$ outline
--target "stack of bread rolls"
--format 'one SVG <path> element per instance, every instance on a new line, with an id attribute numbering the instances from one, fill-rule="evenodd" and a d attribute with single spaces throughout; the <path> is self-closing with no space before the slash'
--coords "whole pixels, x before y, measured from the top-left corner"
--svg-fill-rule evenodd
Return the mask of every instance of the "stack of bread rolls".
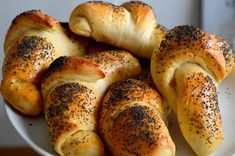
<path id="1" fill-rule="evenodd" d="M 174 156 L 176 149 L 174 142 L 169 133 L 167 126 L 167 110 L 163 103 L 164 99 L 171 110 L 176 114 L 182 134 L 197 155 L 208 155 L 216 149 L 223 139 L 222 124 L 217 95 L 217 89 L 220 82 L 231 73 L 234 61 L 232 49 L 226 41 L 217 36 L 209 34 L 198 28 L 191 26 L 178 26 L 168 31 L 162 26 L 158 24 L 153 9 L 146 4 L 138 1 L 126 2 L 119 6 L 104 2 L 93 1 L 80 4 L 72 11 L 68 23 L 62 23 L 38 10 L 33 10 L 21 13 L 13 20 L 5 38 L 4 49 L 5 54 L 3 66 L 3 79 L 1 83 L 1 92 L 6 101 L 16 109 L 26 115 L 36 116 L 43 112 L 46 120 L 53 147 L 59 155 L 72 156 L 76 155 L 99 156 L 109 151 L 113 155 L 123 155 Z M 151 63 L 151 67 L 141 64 L 140 62 L 147 62 Z"/>

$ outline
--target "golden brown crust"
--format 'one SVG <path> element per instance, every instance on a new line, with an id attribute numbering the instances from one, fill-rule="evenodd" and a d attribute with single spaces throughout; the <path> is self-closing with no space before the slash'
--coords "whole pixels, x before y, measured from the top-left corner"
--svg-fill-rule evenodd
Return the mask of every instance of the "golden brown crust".
<path id="1" fill-rule="evenodd" d="M 114 155 L 132 155 L 130 154 L 138 155 L 151 154 L 152 150 L 156 149 L 157 146 L 161 146 L 160 140 L 168 142 L 168 138 L 162 133 L 158 133 L 163 129 L 161 118 L 152 110 L 145 106 L 138 105 L 128 108 L 126 108 L 123 112 L 119 113 L 117 117 L 113 118 L 113 123 L 114 121 L 113 127 L 106 132 L 108 137 L 106 138 L 112 138 L 108 144 L 110 147 L 111 151 L 113 150 Z"/>
<path id="2" fill-rule="evenodd" d="M 165 37 L 165 40 L 161 43 L 160 48 L 155 50 L 152 57 L 151 64 L 151 73 L 154 78 L 155 83 L 165 97 L 169 97 L 168 94 L 172 97 L 167 99 L 173 110 L 176 111 L 176 106 L 172 103 L 176 101 L 176 96 L 170 84 L 174 81 L 174 73 L 177 68 L 180 68 L 181 65 L 189 62 L 197 64 L 205 70 L 210 73 L 213 78 L 217 81 L 217 83 L 221 82 L 227 75 L 231 73 L 233 61 L 234 60 L 233 56 L 232 49 L 228 47 L 223 49 L 221 45 L 227 45 L 225 41 L 219 40 L 216 36 L 208 34 L 198 28 L 191 26 L 184 25 L 186 26 L 179 26 L 169 31 Z M 223 56 L 229 56 L 226 58 Z M 227 50 L 220 50 L 225 49 Z"/>
<path id="3" fill-rule="evenodd" d="M 165 36 L 166 35 L 168 30 L 162 25 L 160 25 L 158 24 L 155 29 L 154 34 L 153 36 L 152 34 L 152 39 L 155 44 L 155 49 L 154 50 L 158 49 L 159 48 L 162 41 L 164 40 Z M 157 36 L 159 37 L 154 37 Z"/>
<path id="4" fill-rule="evenodd" d="M 163 41 L 159 51 L 160 52 L 169 50 L 170 52 L 171 50 L 186 49 L 191 50 L 192 54 L 193 52 L 194 57 L 202 57 L 203 59 L 208 61 L 208 67 L 214 75 L 218 82 L 219 82 L 224 79 L 227 75 L 231 73 L 232 67 L 234 61 L 232 49 L 226 41 L 218 36 L 212 35 L 209 34 L 198 28 L 196 28 L 192 26 L 189 26 L 185 25 L 187 26 L 182 26 L 176 27 L 169 32 L 165 37 L 166 39 Z M 176 45 L 180 45 L 181 46 L 176 46 Z"/>
<path id="5" fill-rule="evenodd" d="M 218 105 L 217 88 L 215 83 L 206 72 L 203 71 L 203 69 L 193 64 L 186 64 L 176 71 L 176 87 L 178 95 L 178 102 L 177 102 L 179 109 L 177 110 L 177 114 L 180 125 L 181 130 L 185 138 L 197 154 L 198 155 L 208 155 L 213 152 L 223 139 L 222 124 L 219 106 Z"/>
<path id="6" fill-rule="evenodd" d="M 12 74 L 7 74 L 1 83 L 1 92 L 5 100 L 12 106 L 16 109 L 20 111 L 21 113 L 34 116 L 40 114 L 42 111 L 43 107 L 42 102 L 42 98 L 39 87 L 33 83 L 27 82 L 23 80 Z"/>
<path id="7" fill-rule="evenodd" d="M 149 86 L 148 84 L 140 82 L 141 81 L 135 81 L 131 79 L 123 81 L 114 83 L 109 88 L 111 91 L 107 97 L 106 95 L 106 103 L 105 101 L 102 105 L 103 108 L 113 110 L 120 106 L 121 105 L 125 105 L 126 101 L 140 101 L 148 103 L 154 107 L 157 108 L 160 114 L 163 115 L 163 108 L 161 104 L 161 99 L 160 95 Z"/>
<path id="8" fill-rule="evenodd" d="M 111 77 L 106 80 L 113 83 L 117 81 L 118 79 L 126 77 L 131 77 L 137 73 L 138 73 L 141 71 L 141 67 L 137 59 L 131 55 L 128 51 L 119 49 L 114 49 L 116 50 L 109 50 L 97 52 L 92 52 L 86 53 L 88 54 L 84 56 L 85 58 L 90 59 L 98 64 L 100 69 L 105 73 L 105 75 L 113 74 L 114 76 L 116 73 L 116 76 Z M 123 68 L 126 70 L 121 70 Z"/>
<path id="9" fill-rule="evenodd" d="M 115 155 L 161 155 L 160 152 L 163 149 L 168 149 L 169 153 L 165 153 L 165 155 L 174 155 L 174 144 L 171 139 L 163 121 L 162 117 L 164 116 L 161 99 L 160 95 L 147 84 L 138 80 L 130 79 L 112 84 L 104 98 L 101 108 L 100 115 L 99 129 L 100 133 L 112 154 Z"/>
<path id="10" fill-rule="evenodd" d="M 215 35 L 211 35 L 200 29 L 192 26 L 183 25 L 185 26 L 178 26 L 168 31 L 164 39 L 161 43 L 160 48 L 155 50 L 152 56 L 151 63 L 151 74 L 157 88 L 166 99 L 170 107 L 177 115 L 182 133 L 195 152 L 199 155 L 208 155 L 213 152 L 223 139 L 222 129 L 222 125 L 219 108 L 218 109 L 217 87 L 220 82 L 231 73 L 234 61 L 232 49 L 225 40 Z"/>
<path id="11" fill-rule="evenodd" d="M 53 61 L 50 65 L 42 81 L 41 90 L 42 90 L 42 94 L 45 100 L 47 96 L 51 89 L 53 89 L 53 86 L 60 85 L 54 83 L 59 83 L 64 82 L 64 77 L 70 78 L 70 80 L 78 80 L 88 82 L 94 82 L 105 77 L 105 75 L 103 71 L 99 68 L 99 65 L 92 61 L 81 57 L 67 56 L 62 56 Z M 80 76 L 73 76 L 74 74 L 75 73 Z"/>
<path id="12" fill-rule="evenodd" d="M 107 73 L 111 73 L 114 69 L 115 71 L 116 66 L 120 66 L 121 65 L 126 61 L 125 57 L 127 56 L 128 52 L 125 50 L 108 50 L 108 54 L 107 51 L 95 52 L 93 53 L 91 52 L 84 56 L 85 58 L 90 59 L 97 63 L 102 70 L 107 74 Z"/>
<path id="13" fill-rule="evenodd" d="M 156 19 L 152 8 L 145 4 L 141 2 L 133 1 L 124 3 L 120 6 L 116 6 L 109 3 L 102 2 L 89 2 L 83 3 L 79 5 L 75 8 L 71 14 L 69 24 L 70 27 L 73 32 L 80 35 L 93 38 L 97 41 L 99 41 L 113 45 L 128 50 L 134 54 L 146 58 L 150 58 L 153 51 L 156 45 L 159 45 L 164 35 L 161 30 L 157 26 Z"/>
<path id="14" fill-rule="evenodd" d="M 11 24 L 11 25 L 9 28 L 5 38 L 6 38 L 4 44 L 4 51 L 7 52 L 7 50 L 20 36 L 24 34 L 24 32 L 28 30 L 28 27 L 32 28 L 47 29 L 48 31 L 52 31 L 58 28 L 59 26 L 59 21 L 58 21 L 52 17 L 45 14 L 39 10 L 30 10 L 32 11 L 27 11 L 22 13 L 15 17 Z M 22 28 L 22 27 L 26 27 L 27 29 Z"/>
<path id="15" fill-rule="evenodd" d="M 41 85 L 42 92 L 45 104 L 44 107 L 44 111 L 46 115 L 46 120 L 49 127 L 49 133 L 52 139 L 52 142 L 55 148 L 56 152 L 62 155 L 66 153 L 89 153 L 91 150 L 101 156 L 103 152 L 103 146 L 97 134 L 94 136 L 97 124 L 97 114 L 101 100 L 107 88 L 111 83 L 128 78 L 137 74 L 140 72 L 140 66 L 137 59 L 125 51 L 113 51 L 92 52 L 82 57 L 71 56 L 61 57 L 55 60 L 50 66 Z M 92 137 L 96 140 L 86 142 L 82 140 L 84 137 L 88 139 Z M 81 131 L 85 131 L 88 136 L 80 137 Z M 76 140 L 81 143 L 75 144 Z M 106 69 L 105 65 L 111 67 Z M 85 149 L 80 150 L 81 146 Z"/>
<path id="16" fill-rule="evenodd" d="M 48 124 L 49 129 L 49 133 L 51 137 L 53 144 L 55 144 L 55 141 L 60 137 L 61 133 L 69 132 L 73 129 L 87 130 L 94 130 L 96 126 L 96 114 L 98 107 L 94 103 L 96 102 L 96 98 L 93 90 L 90 89 L 85 86 L 80 84 L 76 82 L 71 82 L 55 87 L 53 90 L 48 96 L 45 107 L 45 113 Z M 76 119 L 76 123 L 71 122 Z"/>
<path id="17" fill-rule="evenodd" d="M 27 11 L 22 13 L 15 17 L 15 18 L 12 22 L 12 26 L 19 22 L 18 20 L 23 20 L 19 18 L 29 18 L 38 23 L 34 23 L 36 24 L 42 25 L 44 26 L 51 29 L 51 28 L 56 27 L 60 24 L 59 23 L 56 19 L 51 16 L 49 16 L 45 14 L 39 10 L 29 10 L 31 11 Z"/>
<path id="18" fill-rule="evenodd" d="M 52 43 L 48 42 L 45 37 L 35 36 L 25 36 L 22 40 L 18 40 L 16 44 L 10 48 L 8 53 L 5 57 L 4 59 L 3 72 L 3 76 L 4 76 L 6 72 L 12 74 L 17 75 L 22 79 L 26 81 L 29 81 L 34 83 L 39 84 L 41 79 L 42 75 L 46 68 L 54 58 L 56 54 L 55 53 L 55 49 Z"/>
<path id="19" fill-rule="evenodd" d="M 38 115 L 42 110 L 42 97 L 40 91 L 40 84 L 45 71 L 53 60 L 62 55 L 82 55 L 86 45 L 89 41 L 88 39 L 84 41 L 83 38 L 75 37 L 65 28 L 61 27 L 60 23 L 55 19 L 38 10 L 33 10 L 31 11 L 24 12 L 17 16 L 16 16 L 11 25 L 6 36 L 4 46 L 5 56 L 2 68 L 3 74 L 3 79 L 1 85 L 1 90 L 4 97 L 11 105 L 25 114 L 30 115 Z"/>
<path id="20" fill-rule="evenodd" d="M 145 25 L 143 24 L 152 23 L 150 22 L 154 21 L 156 22 L 156 18 L 153 10 L 150 6 L 145 3 L 138 1 L 128 1 L 130 2 L 126 2 L 122 4 L 120 8 L 122 7 L 129 11 L 131 14 L 133 21 L 139 26 L 137 27 L 141 27 Z M 147 16 L 149 21 L 146 20 L 146 16 Z"/>
<path id="21" fill-rule="evenodd" d="M 63 70 L 71 72 L 71 73 L 76 72 L 79 74 L 83 75 L 84 74 L 93 74 L 91 78 L 92 79 L 97 80 L 105 77 L 105 74 L 99 69 L 99 65 L 92 61 L 81 57 L 75 57 L 71 56 L 65 57 L 66 56 L 61 56 L 51 63 L 45 75 L 45 77 L 48 77 L 56 72 L 63 72 Z"/>
<path id="22" fill-rule="evenodd" d="M 84 155 L 85 156 L 93 156 L 91 155 L 98 156 L 103 156 L 104 154 L 104 149 L 103 144 L 97 133 L 92 131 L 78 131 L 78 132 L 72 135 L 71 137 L 66 140 L 62 148 L 62 151 L 64 151 L 64 155 L 68 156 L 69 155 L 80 156 Z"/>
<path id="23" fill-rule="evenodd" d="M 4 59 L 3 70 L 3 78 L 1 86 L 2 93 L 7 101 L 14 106 L 19 110 L 24 113 L 30 115 L 38 115 L 42 110 L 42 99 L 39 87 L 42 77 L 50 63 L 54 59 L 55 55 L 55 50 L 52 43 L 48 42 L 45 38 L 37 36 L 25 36 L 22 40 L 18 40 L 16 44 L 10 48 Z"/>
<path id="24" fill-rule="evenodd" d="M 38 115 L 42 110 L 42 99 L 39 87 L 43 74 L 49 65 L 56 55 L 55 47 L 46 37 L 32 34 L 33 35 L 24 35 L 29 32 L 29 30 L 34 28 L 39 29 L 47 29 L 47 31 L 53 31 L 59 27 L 58 21 L 51 17 L 46 15 L 40 11 L 34 10 L 19 14 L 21 15 L 16 16 L 8 30 L 5 40 L 4 46 L 5 56 L 3 65 L 2 69 L 3 73 L 3 79 L 1 85 L 1 90 L 4 97 L 9 103 L 19 110 L 25 114 L 30 115 Z"/>
<path id="25" fill-rule="evenodd" d="M 232 71 L 232 70 L 234 63 L 234 59 L 233 52 L 232 48 L 227 41 L 222 38 L 218 36 L 214 36 L 215 38 L 219 43 L 218 43 L 220 50 L 220 51 L 223 55 L 224 61 L 225 59 L 225 64 L 226 76 L 230 74 Z"/>

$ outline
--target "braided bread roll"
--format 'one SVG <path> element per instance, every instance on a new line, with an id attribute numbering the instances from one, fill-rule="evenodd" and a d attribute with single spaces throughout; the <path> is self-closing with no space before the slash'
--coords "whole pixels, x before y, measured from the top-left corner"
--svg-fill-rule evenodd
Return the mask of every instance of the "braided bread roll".
<path id="1" fill-rule="evenodd" d="M 42 98 L 40 91 L 40 85 L 42 77 L 48 67 L 52 61 L 62 55 L 77 55 L 79 56 L 83 54 L 83 48 L 87 42 L 86 39 L 72 36 L 68 29 L 62 27 L 58 21 L 52 17 L 48 16 L 40 11 L 34 10 L 22 13 L 13 20 L 5 38 L 4 49 L 5 55 L 3 67 L 3 79 L 1 85 L 1 92 L 8 103 L 21 112 L 28 115 L 38 115 L 43 109 Z"/>
<path id="2" fill-rule="evenodd" d="M 100 133 L 112 154 L 116 156 L 121 155 L 130 156 L 128 155 L 169 156 L 174 156 L 175 152 L 175 146 L 170 136 L 167 128 L 164 122 L 164 114 L 162 100 L 159 94 L 150 86 L 152 82 L 145 78 L 142 77 L 141 80 L 131 79 L 126 80 L 112 84 L 104 98 L 101 108 L 100 114 L 99 129 Z M 149 84 L 145 82 L 150 82 Z"/>
<path id="3" fill-rule="evenodd" d="M 97 115 L 100 102 L 108 86 L 112 83 L 135 75 L 140 72 L 140 65 L 137 59 L 127 52 L 123 50 L 111 50 L 96 53 L 92 52 L 83 57 L 61 57 L 57 59 L 51 64 L 41 85 L 42 92 L 45 103 L 44 107 L 44 111 L 49 130 L 49 133 L 56 152 L 61 155 L 103 155 L 104 150 L 103 145 L 99 137 L 95 132 L 97 125 Z"/>
<path id="4" fill-rule="evenodd" d="M 92 1 L 93 2 L 88 2 L 78 5 L 72 12 L 70 16 L 69 23 L 70 29 L 75 33 L 82 36 L 91 37 L 97 41 L 104 42 L 128 50 L 134 54 L 138 56 L 151 59 L 150 58 L 155 47 L 159 45 L 164 36 L 167 30 L 161 26 L 158 26 L 154 13 L 151 7 L 141 2 L 137 1 L 126 2 L 120 6 L 115 6 L 109 3 Z"/>
<path id="5" fill-rule="evenodd" d="M 222 128 L 222 124 L 220 112 L 218 105 L 217 88 L 220 82 L 231 73 L 233 66 L 234 59 L 232 50 L 228 43 L 219 37 L 214 35 L 210 35 L 200 29 L 185 25 L 176 27 L 167 33 L 165 39 L 161 44 L 159 49 L 156 49 L 152 56 L 151 63 L 151 72 L 154 82 L 158 89 L 166 99 L 170 107 L 177 115 L 181 131 L 182 131 L 183 135 L 194 151 L 199 155 L 208 155 L 213 152 L 223 139 Z"/>

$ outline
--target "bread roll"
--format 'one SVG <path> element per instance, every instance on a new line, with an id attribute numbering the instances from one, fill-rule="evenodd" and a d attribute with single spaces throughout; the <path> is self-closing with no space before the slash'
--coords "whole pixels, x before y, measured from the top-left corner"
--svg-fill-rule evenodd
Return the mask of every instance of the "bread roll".
<path id="1" fill-rule="evenodd" d="M 74 37 L 68 29 L 62 27 L 59 21 L 37 10 L 33 10 L 31 11 L 23 12 L 13 20 L 5 38 L 4 47 L 5 56 L 2 68 L 3 74 L 3 79 L 1 85 L 1 92 L 8 103 L 21 112 L 27 115 L 38 115 L 43 109 L 42 98 L 40 91 L 40 83 L 45 71 L 53 60 L 63 55 L 75 55 L 79 56 L 84 54 L 84 47 L 87 43 L 87 39 L 80 37 Z"/>
<path id="2" fill-rule="evenodd" d="M 103 102 L 101 106 L 99 128 L 100 133 L 108 148 L 114 156 L 122 155 L 129 156 L 135 155 L 162 156 L 174 156 L 175 152 L 175 146 L 171 138 L 167 128 L 164 122 L 165 115 L 163 108 L 162 100 L 159 94 L 152 88 L 146 83 L 139 80 L 133 79 L 129 79 L 123 81 L 112 84 L 104 98 Z"/>
<path id="3" fill-rule="evenodd" d="M 112 4 L 99 1 L 91 1 L 93 2 L 88 2 L 78 5 L 72 12 L 69 21 L 69 25 L 72 31 L 77 34 L 82 36 L 91 37 L 97 41 L 104 42 L 128 50 L 134 54 L 138 56 L 151 59 L 150 58 L 155 47 L 159 45 L 164 36 L 166 32 L 165 28 L 157 25 L 156 18 L 153 11 L 151 7 L 141 2 L 137 1 L 126 2 L 120 6 L 116 6 Z"/>
<path id="4" fill-rule="evenodd" d="M 50 66 L 42 82 L 41 87 L 45 105 L 44 106 L 44 111 L 49 130 L 49 132 L 55 151 L 61 155 L 103 155 L 104 152 L 103 145 L 99 137 L 96 133 L 97 121 L 97 114 L 101 100 L 108 86 L 112 83 L 138 74 L 141 71 L 139 61 L 126 51 L 122 50 L 108 50 L 110 51 L 96 52 L 98 53 L 92 52 L 82 57 L 77 57 L 73 56 L 67 57 L 61 57 L 55 60 Z"/>
<path id="5" fill-rule="evenodd" d="M 220 82 L 231 73 L 234 61 L 232 49 L 231 48 L 226 41 L 219 37 L 214 35 L 210 35 L 198 28 L 191 26 L 183 25 L 185 26 L 178 26 L 169 31 L 162 42 L 159 49 L 157 48 L 152 55 L 151 64 L 151 74 L 157 88 L 166 99 L 170 107 L 177 115 L 180 127 L 181 130 L 185 138 L 197 155 L 208 155 L 213 152 L 223 139 L 221 115 L 218 107 L 217 88 Z"/>

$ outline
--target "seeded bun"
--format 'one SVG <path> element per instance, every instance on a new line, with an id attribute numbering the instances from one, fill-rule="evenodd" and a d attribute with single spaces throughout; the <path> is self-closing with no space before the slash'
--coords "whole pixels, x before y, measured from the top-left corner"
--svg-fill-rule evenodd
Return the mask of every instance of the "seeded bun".
<path id="1" fill-rule="evenodd" d="M 95 155 L 100 156 L 104 154 L 104 149 L 102 141 L 96 133 L 98 117 L 98 112 L 101 101 L 108 87 L 113 83 L 139 74 L 141 70 L 138 60 L 125 50 L 109 50 L 105 51 L 91 52 L 82 57 L 70 56 L 66 56 L 60 57 L 51 63 L 42 81 L 41 88 L 44 101 L 44 111 L 51 139 L 56 152 L 61 155 L 67 155 L 71 154 L 76 155 Z"/>
<path id="2" fill-rule="evenodd" d="M 161 43 L 160 48 L 156 48 L 152 56 L 151 63 L 151 74 L 157 88 L 166 100 L 171 109 L 176 113 L 180 124 L 180 128 L 185 138 L 197 155 L 208 155 L 213 152 L 223 139 L 221 115 L 218 107 L 217 88 L 220 82 L 231 73 L 234 61 L 232 49 L 226 41 L 219 37 L 214 35 L 210 35 L 202 30 L 191 26 L 183 25 L 185 26 L 178 26 L 168 31 L 164 39 Z"/>
<path id="3" fill-rule="evenodd" d="M 165 114 L 163 110 L 163 106 L 161 96 L 147 82 L 151 81 L 142 82 L 139 80 L 133 79 L 130 79 L 115 83 L 109 88 L 107 93 L 104 98 L 101 108 L 100 114 L 99 131 L 108 148 L 112 153 L 114 155 L 146 155 L 169 156 L 174 156 L 175 152 L 175 146 L 170 136 L 167 128 L 164 122 Z M 144 78 L 147 75 L 143 75 Z M 138 76 L 139 78 L 143 76 Z"/>
<path id="4" fill-rule="evenodd" d="M 5 52 L 4 62 L 2 67 L 3 75 L 3 79 L 1 83 L 1 92 L 5 100 L 16 109 L 24 114 L 28 115 L 35 116 L 41 113 L 43 109 L 43 102 L 40 90 L 40 83 L 45 72 L 51 62 L 60 56 L 65 55 L 76 55 L 78 56 L 83 55 L 85 43 L 89 41 L 80 37 L 72 38 L 70 33 L 66 29 L 66 27 L 61 26 L 60 22 L 54 18 L 45 14 L 39 10 L 32 10 L 30 11 L 26 11 L 15 17 L 10 26 L 6 35 L 4 45 L 4 54 Z"/>

